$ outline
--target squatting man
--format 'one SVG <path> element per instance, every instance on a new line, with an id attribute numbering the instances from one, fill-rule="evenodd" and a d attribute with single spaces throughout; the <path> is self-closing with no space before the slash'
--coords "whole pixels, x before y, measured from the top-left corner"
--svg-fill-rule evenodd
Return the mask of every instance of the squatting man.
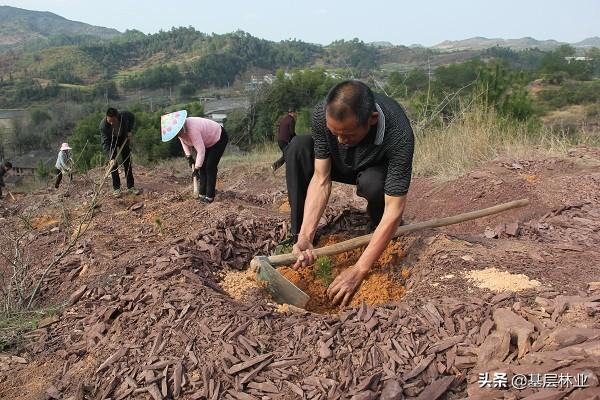
<path id="1" fill-rule="evenodd" d="M 340 83 L 331 89 L 325 99 L 316 105 L 313 111 L 311 129 L 312 135 L 297 136 L 288 146 L 285 153 L 287 187 L 291 212 L 291 239 L 295 243 L 292 251 L 297 257 L 296 267 L 313 265 L 315 259 L 313 245 L 318 223 L 324 212 L 331 192 L 332 181 L 355 185 L 357 194 L 368 201 L 367 211 L 374 229 L 372 239 L 354 266 L 347 269 L 337 276 L 328 289 L 327 294 L 334 305 L 347 305 L 358 288 L 391 240 L 395 231 L 401 223 L 411 178 L 414 141 L 413 131 L 404 110 L 396 101 L 384 95 L 373 93 L 369 87 L 360 81 L 351 80 Z"/>

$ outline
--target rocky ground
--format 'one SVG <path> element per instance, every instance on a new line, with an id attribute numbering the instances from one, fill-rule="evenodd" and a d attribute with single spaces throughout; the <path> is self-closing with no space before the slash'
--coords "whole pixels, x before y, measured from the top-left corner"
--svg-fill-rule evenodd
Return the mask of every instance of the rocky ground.
<path id="1" fill-rule="evenodd" d="M 349 309 L 314 308 L 312 313 L 278 307 L 259 291 L 234 296 L 226 276 L 247 269 L 253 255 L 271 253 L 287 231 L 285 183 L 280 171 L 274 178 L 265 165 L 233 165 L 220 168 L 217 200 L 208 206 L 191 199 L 188 178 L 176 170 L 136 168 L 136 180 L 144 192 L 139 196 L 103 197 L 92 222 L 74 250 L 47 274 L 39 302 L 41 306 L 64 304 L 60 312 L 39 322 L 38 329 L 27 333 L 21 344 L 0 355 L 0 399 L 125 399 L 130 398 L 245 399 L 592 399 L 600 397 L 600 149 L 577 147 L 561 158 L 526 160 L 497 159 L 449 183 L 420 178 L 413 179 L 406 216 L 410 223 L 466 212 L 521 198 L 530 199 L 528 207 L 449 227 L 413 233 L 394 242 Z M 66 223 L 89 208 L 91 187 L 89 178 L 77 177 L 66 198 L 63 191 L 42 191 L 2 203 L 0 211 L 2 230 L 26 231 L 34 275 L 40 273 L 73 233 Z M 364 203 L 345 185 L 336 185 L 322 225 L 326 238 L 355 235 L 364 230 Z M 31 215 L 29 228 L 24 227 L 23 215 Z M 11 245 L 4 236 L 0 244 L 5 250 Z"/>

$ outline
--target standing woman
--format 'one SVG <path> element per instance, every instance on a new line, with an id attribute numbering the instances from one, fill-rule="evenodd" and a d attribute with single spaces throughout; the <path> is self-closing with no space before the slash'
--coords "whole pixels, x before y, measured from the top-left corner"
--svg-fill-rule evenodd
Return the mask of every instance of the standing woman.
<path id="1" fill-rule="evenodd" d="M 183 110 L 161 116 L 161 133 L 163 142 L 167 142 L 178 136 L 189 164 L 194 167 L 193 175 L 199 179 L 199 200 L 205 203 L 212 203 L 214 199 L 218 165 L 228 142 L 228 136 L 224 128 L 216 122 L 209 119 L 198 117 L 187 117 L 187 111 Z M 192 147 L 196 152 L 195 161 L 192 155 Z"/>

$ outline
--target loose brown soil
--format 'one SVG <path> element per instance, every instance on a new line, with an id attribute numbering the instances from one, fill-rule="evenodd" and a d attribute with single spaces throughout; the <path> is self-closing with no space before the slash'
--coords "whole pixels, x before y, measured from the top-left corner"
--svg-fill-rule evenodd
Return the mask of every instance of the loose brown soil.
<path id="1" fill-rule="evenodd" d="M 373 266 L 371 274 L 363 282 L 350 303 L 350 307 L 355 307 L 364 302 L 370 305 L 393 303 L 401 298 L 405 294 L 404 282 L 408 274 L 408 268 L 400 263 L 405 255 L 401 240 L 394 240 L 387 247 L 377 263 Z M 326 292 L 328 288 L 322 280 L 317 277 L 313 266 L 295 269 L 290 266 L 278 268 L 282 274 L 311 297 L 306 309 L 318 313 L 335 313 L 341 311 L 338 307 L 331 304 Z M 332 279 L 339 275 L 343 270 L 354 265 L 364 250 L 363 247 L 330 257 L 332 265 Z M 316 247 L 323 247 L 349 239 L 345 234 L 333 234 L 320 239 Z"/>

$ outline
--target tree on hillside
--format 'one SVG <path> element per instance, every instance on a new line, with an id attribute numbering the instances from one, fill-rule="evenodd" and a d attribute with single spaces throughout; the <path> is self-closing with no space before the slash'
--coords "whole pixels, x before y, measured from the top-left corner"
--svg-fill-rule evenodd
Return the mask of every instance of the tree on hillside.
<path id="1" fill-rule="evenodd" d="M 245 65 L 243 61 L 239 56 L 233 54 L 226 53 L 222 54 L 209 54 L 192 63 L 188 71 L 187 79 L 192 83 L 202 87 L 206 87 L 211 85 L 218 86 L 224 86 L 234 81 L 237 75 L 245 69 Z"/>
<path id="2" fill-rule="evenodd" d="M 591 79 L 591 64 L 584 61 L 573 60 L 576 53 L 575 49 L 569 45 L 562 45 L 555 50 L 546 54 L 541 61 L 540 71 L 543 75 L 545 80 L 551 83 L 559 84 L 567 78 L 582 80 L 587 80 Z"/>
<path id="3" fill-rule="evenodd" d="M 585 56 L 590 59 L 589 63 L 590 65 L 590 71 L 593 78 L 600 78 L 600 48 L 594 47 L 585 52 Z"/>
<path id="4" fill-rule="evenodd" d="M 501 47 L 497 46 L 495 47 L 489 48 L 483 51 L 481 56 L 485 59 L 490 58 L 500 60 L 507 62 L 510 67 L 516 69 L 522 69 L 532 71 L 539 69 L 542 59 L 547 53 L 536 48 L 517 51 L 507 47 Z"/>
<path id="5" fill-rule="evenodd" d="M 407 97 L 413 94 L 417 91 L 427 88 L 429 82 L 428 75 L 420 69 L 412 69 L 406 75 L 398 71 L 394 71 L 389 75 L 386 91 L 393 97 Z"/>
<path id="6" fill-rule="evenodd" d="M 357 38 L 349 41 L 341 40 L 335 41 L 326 47 L 327 54 L 326 59 L 329 64 L 338 67 L 355 69 L 360 73 L 370 71 L 377 67 L 377 62 L 378 54 L 376 48 L 363 42 Z"/>
<path id="7" fill-rule="evenodd" d="M 341 79 L 334 78 L 323 69 L 315 69 L 294 72 L 288 78 L 281 69 L 277 72 L 275 82 L 271 85 L 264 85 L 258 90 L 252 93 L 251 103 L 248 111 L 244 113 L 234 113 L 228 116 L 226 127 L 232 134 L 235 142 L 243 147 L 273 139 L 277 121 L 287 110 L 289 106 L 312 111 L 312 107 L 325 96 L 331 87 Z M 310 125 L 309 121 L 304 121 L 304 125 Z M 301 121 L 296 124 L 300 125 Z"/>
<path id="8" fill-rule="evenodd" d="M 60 83 L 73 84 L 79 84 L 83 83 L 81 79 L 76 76 L 73 72 L 73 66 L 69 63 L 63 62 L 65 63 L 59 63 L 50 68 L 44 72 L 43 76 L 53 80 Z"/>
<path id="9" fill-rule="evenodd" d="M 99 124 L 104 114 L 97 112 L 81 119 L 77 124 L 72 135 L 69 138 L 69 143 L 73 149 L 74 154 L 77 161 L 76 168 L 81 171 L 86 171 L 89 169 L 103 164 L 105 157 L 102 151 L 100 134 L 99 129 Z"/>
<path id="10" fill-rule="evenodd" d="M 52 119 L 50 115 L 46 111 L 39 109 L 36 108 L 29 111 L 29 118 L 33 126 L 36 127 L 40 126 L 43 123 Z"/>
<path id="11" fill-rule="evenodd" d="M 452 64 L 447 66 L 440 66 L 436 68 L 434 73 L 436 89 L 440 91 L 456 91 L 476 81 L 480 70 L 485 64 L 477 58 L 463 63 Z"/>
<path id="12" fill-rule="evenodd" d="M 55 81 L 44 86 L 36 80 L 28 78 L 30 79 L 22 79 L 14 82 L 14 91 L 12 95 L 11 102 L 16 105 L 20 105 L 26 103 L 39 100 L 43 100 L 54 97 L 59 93 L 59 88 Z"/>
<path id="13" fill-rule="evenodd" d="M 181 82 L 182 76 L 177 65 L 160 65 L 158 66 L 149 68 L 139 73 L 128 76 L 123 80 L 122 87 L 128 89 L 136 89 L 140 88 L 145 89 L 151 89 L 175 87 Z"/>
<path id="14" fill-rule="evenodd" d="M 119 97 L 118 91 L 115 82 L 111 80 L 106 81 L 100 81 L 93 86 L 92 92 L 92 96 L 97 99 L 100 98 L 106 101 L 111 100 L 118 99 Z"/>

